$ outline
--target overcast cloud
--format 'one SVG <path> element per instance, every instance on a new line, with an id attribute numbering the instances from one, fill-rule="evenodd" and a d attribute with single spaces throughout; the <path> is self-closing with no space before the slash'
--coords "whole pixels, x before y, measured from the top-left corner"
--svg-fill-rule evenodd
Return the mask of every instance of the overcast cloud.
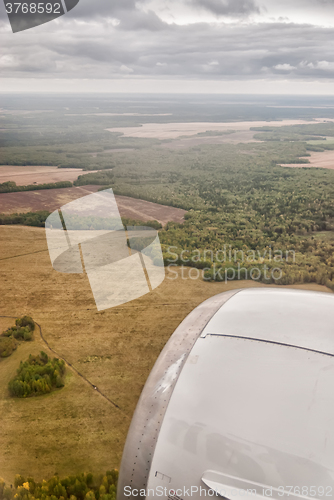
<path id="1" fill-rule="evenodd" d="M 252 0 L 190 0 L 190 3 L 201 8 L 219 16 L 231 16 L 242 17 L 247 16 L 252 13 L 260 13 L 260 9 L 258 5 Z"/>
<path id="2" fill-rule="evenodd" d="M 78 6 L 65 16 L 45 25 L 15 34 L 11 32 L 3 4 L 0 2 L 0 89 L 8 90 L 8 81 L 26 82 L 34 77 L 39 83 L 57 79 L 114 80 L 160 80 L 163 89 L 163 82 L 170 80 L 190 81 L 196 80 L 224 82 L 261 80 L 264 84 L 271 81 L 330 82 L 334 81 L 334 0 L 300 0 L 275 2 L 271 0 L 181 0 L 139 0 L 80 0 Z"/>

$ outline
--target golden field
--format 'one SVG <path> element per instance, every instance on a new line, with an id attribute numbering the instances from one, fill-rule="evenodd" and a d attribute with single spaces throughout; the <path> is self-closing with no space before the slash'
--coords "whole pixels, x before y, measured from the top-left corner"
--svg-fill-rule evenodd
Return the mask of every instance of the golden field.
<path id="1" fill-rule="evenodd" d="M 85 471 L 100 472 L 119 466 L 128 427 L 139 396 L 146 379 L 159 353 L 174 330 L 190 311 L 208 297 L 232 288 L 263 286 L 255 282 L 210 283 L 199 280 L 167 279 L 152 293 L 122 306 L 98 312 L 86 275 L 66 275 L 54 271 L 49 258 L 44 229 L 15 226 L 0 226 L 0 269 L 1 291 L 0 315 L 16 317 L 29 313 L 41 327 L 44 337 L 59 356 L 63 357 L 104 394 L 118 405 L 118 409 L 68 366 L 65 388 L 47 395 L 26 399 L 9 398 L 7 383 L 14 375 L 20 361 L 41 350 L 52 355 L 36 330 L 33 342 L 22 343 L 10 358 L 0 360 L 0 408 L 1 422 L 0 445 L 0 474 L 9 484 L 13 483 L 15 474 L 31 475 L 38 479 L 47 478 L 55 473 L 64 476 Z M 331 292 L 320 285 L 313 284 L 294 287 Z M 14 323 L 14 319 L 0 318 L 1 331 Z"/>

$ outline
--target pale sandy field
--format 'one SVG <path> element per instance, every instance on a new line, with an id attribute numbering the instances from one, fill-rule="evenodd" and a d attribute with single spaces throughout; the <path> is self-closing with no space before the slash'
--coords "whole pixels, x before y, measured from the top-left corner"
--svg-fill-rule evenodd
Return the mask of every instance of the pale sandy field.
<path id="1" fill-rule="evenodd" d="M 280 166 L 293 168 L 312 167 L 330 169 L 334 169 L 334 150 L 330 151 L 318 152 L 312 152 L 310 157 L 307 157 L 310 163 L 300 164 L 283 164 Z"/>
<path id="2" fill-rule="evenodd" d="M 185 149 L 196 146 L 200 145 L 213 144 L 230 144 L 249 143 L 264 142 L 259 140 L 254 139 L 254 135 L 258 132 L 247 130 L 243 131 L 237 131 L 225 135 L 199 136 L 192 136 L 184 138 L 180 138 L 166 143 L 163 143 L 159 146 L 163 148 L 176 149 Z"/>
<path id="3" fill-rule="evenodd" d="M 313 124 L 333 120 L 318 119 L 313 121 L 295 120 L 269 121 L 255 121 L 233 122 L 216 123 L 208 122 L 176 123 L 146 123 L 139 127 L 118 127 L 106 129 L 111 132 L 122 132 L 124 137 L 152 138 L 161 139 L 174 139 L 186 135 L 190 136 L 209 131 L 219 131 L 219 132 L 231 130 L 242 131 L 249 131 L 251 127 L 256 127 L 273 126 L 278 127 L 288 125 Z"/>
<path id="4" fill-rule="evenodd" d="M 0 184 L 9 181 L 14 181 L 18 186 L 34 184 L 34 183 L 39 184 L 50 183 L 64 181 L 75 181 L 84 171 L 81 169 L 70 168 L 66 169 L 60 169 L 55 166 L 22 166 L 0 165 Z M 98 171 L 90 171 L 84 173 L 92 173 Z"/>

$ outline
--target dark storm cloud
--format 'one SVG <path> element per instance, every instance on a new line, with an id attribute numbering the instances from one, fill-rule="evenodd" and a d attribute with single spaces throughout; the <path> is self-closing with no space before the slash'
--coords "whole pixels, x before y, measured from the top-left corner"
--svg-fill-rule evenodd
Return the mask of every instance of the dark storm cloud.
<path id="1" fill-rule="evenodd" d="M 196 6 L 201 7 L 219 16 L 243 16 L 248 15 L 252 13 L 259 13 L 260 10 L 253 0 L 190 0 L 191 4 Z"/>

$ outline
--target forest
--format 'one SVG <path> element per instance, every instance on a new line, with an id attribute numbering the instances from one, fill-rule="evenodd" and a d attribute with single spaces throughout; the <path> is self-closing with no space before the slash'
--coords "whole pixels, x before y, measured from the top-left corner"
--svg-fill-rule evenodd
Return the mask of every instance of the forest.
<path id="1" fill-rule="evenodd" d="M 105 130 L 113 126 L 132 126 L 153 121 L 151 116 L 114 116 L 116 110 L 138 111 L 143 102 L 134 100 L 128 104 L 104 101 L 104 114 L 98 117 L 92 103 L 99 100 L 94 97 L 90 106 L 71 105 L 72 114 L 65 114 L 53 103 L 54 112 L 32 115 L 28 116 L 6 116 L 6 130 L 2 152 L 3 163 L 15 165 L 28 164 L 57 165 L 64 168 L 76 166 L 86 170 L 105 169 L 105 172 L 81 174 L 75 185 L 87 183 L 101 185 L 101 189 L 112 188 L 114 193 L 181 208 L 188 211 L 183 224 L 169 223 L 159 232 L 164 254 L 165 265 L 180 264 L 205 269 L 205 279 L 221 279 L 214 270 L 232 268 L 237 272 L 242 265 L 247 271 L 250 265 L 267 266 L 271 271 L 279 265 L 282 272 L 275 284 L 289 284 L 314 282 L 334 288 L 334 205 L 334 170 L 306 167 L 311 151 L 329 151 L 334 149 L 334 125 L 331 121 L 301 125 L 253 127 L 254 139 L 263 142 L 213 144 L 197 143 L 187 148 L 173 149 L 173 140 L 127 137 Z M 175 98 L 174 104 L 161 100 L 158 104 L 150 103 L 150 108 L 158 107 L 160 113 L 172 111 L 174 121 L 212 121 L 210 132 L 197 134 L 199 138 L 213 136 L 215 121 L 234 120 L 233 129 L 238 130 L 238 120 L 247 119 L 278 120 L 284 118 L 313 119 L 320 110 L 307 108 L 293 109 L 268 108 L 262 105 L 225 105 L 218 108 L 209 98 L 203 105 L 195 101 L 190 104 Z M 47 212 L 24 214 L 0 215 L 0 224 L 25 224 L 43 227 Z M 240 252 L 232 262 L 220 262 L 215 255 L 226 246 Z M 294 251 L 294 259 L 277 261 L 268 259 L 269 253 Z M 181 259 L 182 252 L 200 251 L 201 257 L 185 262 Z M 239 256 L 252 250 L 261 255 L 256 261 L 248 262 Z M 170 116 L 154 116 L 154 123 L 171 122 Z M 280 164 L 305 164 L 300 168 L 281 167 Z M 332 118 L 332 109 L 323 109 L 321 114 Z M 203 255 L 204 250 L 212 251 L 213 257 L 208 260 Z M 272 278 L 266 279 L 262 276 L 261 281 L 273 282 Z"/>
<path id="2" fill-rule="evenodd" d="M 182 208 L 188 210 L 183 224 L 170 223 L 159 233 L 164 252 L 165 265 L 176 264 L 211 269 L 206 272 L 206 279 L 219 280 L 226 268 L 238 270 L 238 266 L 248 269 L 255 266 L 267 266 L 271 271 L 279 266 L 281 272 L 278 279 L 265 279 L 263 272 L 260 281 L 279 284 L 309 283 L 314 282 L 334 288 L 334 206 L 332 201 L 334 194 L 334 171 L 318 168 L 293 168 L 281 167 L 280 163 L 298 163 L 299 157 L 308 157 L 308 143 L 301 140 L 292 142 L 267 140 L 263 143 L 232 145 L 199 146 L 186 151 L 173 152 L 163 156 L 156 149 L 151 151 L 151 161 L 137 153 L 135 162 L 129 154 L 127 164 L 114 169 L 114 181 L 111 186 L 115 193 Z M 305 133 L 334 136 L 334 124 L 316 124 L 318 125 L 285 127 L 285 135 L 290 131 L 300 138 L 305 127 Z M 237 257 L 228 262 L 221 262 L 214 256 L 226 246 L 238 251 Z M 183 251 L 200 251 L 201 257 L 186 262 L 180 257 Z M 270 252 L 283 255 L 288 251 L 294 251 L 294 259 L 269 259 Z M 241 250 L 244 254 L 251 250 L 260 253 L 260 257 L 250 262 L 242 258 Z M 213 257 L 208 260 L 204 258 L 204 250 L 212 251 Z M 213 269 L 215 264 L 223 273 L 219 275 Z M 246 276 L 244 270 L 239 278 Z"/>

